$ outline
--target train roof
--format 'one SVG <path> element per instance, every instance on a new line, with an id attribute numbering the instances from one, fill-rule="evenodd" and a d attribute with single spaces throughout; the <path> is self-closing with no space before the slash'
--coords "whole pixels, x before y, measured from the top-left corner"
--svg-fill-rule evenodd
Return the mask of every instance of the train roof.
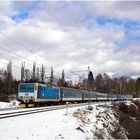
<path id="1" fill-rule="evenodd" d="M 43 86 L 51 87 L 53 86 L 41 83 L 35 82 L 36 83 L 30 82 L 32 83 L 26 83 L 22 82 L 24 83 L 19 83 L 19 86 L 21 84 L 25 85 L 23 84 L 27 85 L 31 85 L 30 84 L 34 85 L 38 85 Z"/>

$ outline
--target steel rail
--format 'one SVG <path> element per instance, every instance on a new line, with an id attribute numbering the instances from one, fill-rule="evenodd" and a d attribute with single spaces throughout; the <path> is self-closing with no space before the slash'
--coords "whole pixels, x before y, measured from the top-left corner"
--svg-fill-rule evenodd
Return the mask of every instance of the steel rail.
<path id="1" fill-rule="evenodd" d="M 56 106 L 44 108 L 42 110 L 42 108 L 30 110 L 27 110 L 23 111 L 25 110 L 21 111 L 12 112 L 2 113 L 0 115 L 0 119 L 8 118 L 13 117 L 25 115 L 37 113 L 43 112 L 56 110 L 63 109 L 67 107 L 66 105 L 62 105 L 60 106 Z M 68 107 L 70 108 L 75 107 L 88 105 L 88 103 L 83 103 L 85 104 L 70 104 Z"/>

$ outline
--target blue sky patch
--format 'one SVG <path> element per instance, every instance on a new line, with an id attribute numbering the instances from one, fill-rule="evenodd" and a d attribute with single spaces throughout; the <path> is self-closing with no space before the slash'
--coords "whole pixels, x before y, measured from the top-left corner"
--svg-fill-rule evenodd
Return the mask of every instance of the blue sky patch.
<path id="1" fill-rule="evenodd" d="M 136 22 L 137 21 L 125 20 L 116 19 L 112 19 L 105 17 L 97 17 L 96 20 L 97 24 L 103 26 L 105 26 L 107 24 L 111 25 L 109 24 L 114 25 L 122 25 L 127 29 L 131 30 L 135 30 L 135 29 L 140 27 L 140 23 Z"/>
<path id="2" fill-rule="evenodd" d="M 140 41 L 140 34 L 139 34 L 135 31 L 140 30 L 140 23 L 135 21 L 130 20 L 126 20 L 112 19 L 105 17 L 97 17 L 96 19 L 96 23 L 100 26 L 107 26 L 105 25 L 112 26 L 119 25 L 123 27 L 124 27 L 125 33 L 124 31 L 125 35 L 125 39 L 123 40 L 119 40 L 114 42 L 114 44 L 118 47 L 127 47 L 127 46 L 130 40 L 131 41 Z"/>
<path id="3" fill-rule="evenodd" d="M 125 35 L 127 39 L 131 41 L 132 40 L 134 40 L 137 41 L 135 40 L 140 41 L 140 34 L 133 34 L 126 32 L 125 31 Z"/>
<path id="4" fill-rule="evenodd" d="M 135 31 L 140 30 L 140 24 L 136 22 L 131 21 L 127 21 L 127 23 L 126 21 L 124 25 L 125 29 L 125 35 L 128 40 L 135 40 L 139 41 L 140 39 L 140 34 Z"/>
<path id="5" fill-rule="evenodd" d="M 18 22 L 19 21 L 21 21 L 27 19 L 29 17 L 29 13 L 27 12 L 22 12 L 18 14 L 13 16 L 12 19 Z"/>
<path id="6" fill-rule="evenodd" d="M 97 24 L 101 25 L 112 24 L 121 25 L 123 21 L 118 19 L 111 19 L 104 17 L 97 17 L 96 20 Z"/>

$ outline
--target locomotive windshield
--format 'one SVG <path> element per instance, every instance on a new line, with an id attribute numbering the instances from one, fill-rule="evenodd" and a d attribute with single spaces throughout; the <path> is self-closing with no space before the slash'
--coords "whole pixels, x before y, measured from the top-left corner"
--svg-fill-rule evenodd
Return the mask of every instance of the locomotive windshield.
<path id="1" fill-rule="evenodd" d="M 34 85 L 32 84 L 20 84 L 19 91 L 20 92 L 34 92 Z"/>

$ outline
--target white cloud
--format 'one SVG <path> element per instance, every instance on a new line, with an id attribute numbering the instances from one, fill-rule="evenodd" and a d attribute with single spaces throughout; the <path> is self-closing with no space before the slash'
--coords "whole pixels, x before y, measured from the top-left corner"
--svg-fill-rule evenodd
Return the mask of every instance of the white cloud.
<path id="1" fill-rule="evenodd" d="M 61 72 L 63 68 L 67 72 L 71 70 L 76 70 L 87 69 L 88 66 L 90 66 L 94 73 L 118 73 L 116 72 L 125 73 L 138 73 L 140 69 L 140 58 L 139 53 L 140 51 L 138 42 L 130 42 L 126 47 L 120 48 L 113 43 L 116 41 L 122 41 L 126 39 L 125 32 L 125 28 L 121 25 L 111 25 L 107 24 L 103 26 L 98 25 L 95 21 L 95 16 L 106 16 L 114 18 L 121 18 L 137 19 L 137 13 L 139 9 L 137 5 L 132 5 L 132 7 L 136 7 L 136 13 L 135 10 L 130 11 L 134 14 L 133 18 L 129 11 L 131 8 L 129 4 L 126 6 L 124 5 L 128 3 L 122 3 L 123 6 L 121 8 L 121 2 L 113 2 L 103 3 L 93 2 L 91 5 L 91 2 L 84 2 L 87 4 L 82 7 L 78 2 L 67 3 L 63 2 L 60 3 L 42 2 L 41 1 L 39 9 L 37 6 L 32 10 L 27 12 L 31 13 L 30 17 L 21 22 L 17 23 L 10 18 L 11 14 L 8 13 L 2 9 L 3 13 L 3 21 L 5 21 L 2 26 L 6 28 L 0 28 L 0 30 L 9 36 L 20 42 L 33 51 L 33 53 L 19 45 L 15 42 L 1 35 L 0 36 L 0 47 L 2 46 L 25 58 L 24 60 L 29 59 L 28 63 L 36 61 L 38 63 L 44 63 L 46 68 L 54 67 L 54 71 Z M 7 54 L 13 62 L 13 65 L 20 67 L 21 62 L 19 58 L 11 53 L 7 52 Z M 14 16 L 15 12 L 22 10 L 20 6 L 18 9 L 16 4 L 13 9 L 11 10 Z M 93 16 L 92 25 L 89 29 L 87 20 L 92 19 L 86 16 Z M 35 54 L 38 54 L 47 59 L 45 60 Z M 26 64 L 31 70 L 32 66 L 31 64 Z M 0 57 L 2 63 L 4 57 Z M 14 12 L 14 8 L 17 8 L 15 11 Z M 0 48 L 0 54 L 2 51 Z M 7 59 L 5 57 L 4 61 Z"/>
<path id="2" fill-rule="evenodd" d="M 93 1 L 95 2 L 87 2 L 88 9 L 90 12 L 92 14 L 96 16 L 105 16 L 109 18 L 116 19 L 126 19 L 140 21 L 139 15 L 140 11 L 140 2 L 138 1 L 109 1 L 99 2 Z"/>

